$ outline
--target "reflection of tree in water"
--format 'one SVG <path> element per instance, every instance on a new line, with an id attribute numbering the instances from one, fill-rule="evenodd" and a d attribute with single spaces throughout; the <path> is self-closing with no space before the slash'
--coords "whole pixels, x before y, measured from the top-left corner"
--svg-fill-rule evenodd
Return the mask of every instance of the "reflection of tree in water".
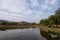
<path id="1" fill-rule="evenodd" d="M 55 38 L 52 38 L 50 34 L 47 32 L 43 30 L 40 30 L 41 36 L 47 39 L 48 40 L 60 40 L 60 38 L 59 37 Z"/>

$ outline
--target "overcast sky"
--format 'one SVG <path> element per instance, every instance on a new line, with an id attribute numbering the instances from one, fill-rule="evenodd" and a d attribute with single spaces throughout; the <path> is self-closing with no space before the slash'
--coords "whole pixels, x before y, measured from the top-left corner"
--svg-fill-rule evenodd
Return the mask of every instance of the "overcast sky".
<path id="1" fill-rule="evenodd" d="M 19 21 L 20 22 L 21 21 L 34 22 L 38 23 L 41 19 L 44 19 L 48 17 L 53 14 L 54 14 L 54 13 L 56 10 L 57 9 L 60 7 L 60 0 L 0 0 L 0 19 L 2 19 L 12 21 Z"/>

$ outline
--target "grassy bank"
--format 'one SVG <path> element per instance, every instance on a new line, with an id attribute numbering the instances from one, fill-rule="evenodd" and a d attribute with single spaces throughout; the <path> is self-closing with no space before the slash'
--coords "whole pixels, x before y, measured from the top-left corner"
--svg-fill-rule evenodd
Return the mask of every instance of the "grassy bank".
<path id="1" fill-rule="evenodd" d="M 34 25 L 0 25 L 0 31 L 3 31 L 13 29 L 19 29 L 30 28 L 36 28 L 36 26 Z"/>
<path id="2" fill-rule="evenodd" d="M 39 28 L 40 26 L 40 30 L 41 29 L 49 33 L 50 33 L 60 36 L 60 28 L 51 28 L 53 27 L 50 28 L 47 26 L 40 25 Z"/>

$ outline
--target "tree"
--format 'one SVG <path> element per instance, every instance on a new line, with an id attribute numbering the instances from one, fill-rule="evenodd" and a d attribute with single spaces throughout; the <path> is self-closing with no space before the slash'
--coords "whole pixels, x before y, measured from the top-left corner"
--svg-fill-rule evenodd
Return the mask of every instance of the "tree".
<path id="1" fill-rule="evenodd" d="M 55 13 L 56 19 L 56 23 L 59 24 L 60 24 L 60 7 Z"/>
<path id="2" fill-rule="evenodd" d="M 2 22 L 1 25 L 7 25 L 7 22 Z"/>
<path id="3" fill-rule="evenodd" d="M 50 24 L 51 25 L 56 25 L 56 28 L 59 23 L 60 25 L 60 8 L 58 9 L 57 10 L 54 15 L 52 15 L 47 19 L 42 19 L 40 22 L 40 24 L 46 25 Z"/>
<path id="4" fill-rule="evenodd" d="M 58 9 L 57 10 L 55 13 L 56 16 L 59 17 L 60 17 L 60 8 Z"/>
<path id="5" fill-rule="evenodd" d="M 40 22 L 40 24 L 44 25 L 48 25 L 49 24 L 48 19 L 42 19 Z"/>
<path id="6" fill-rule="evenodd" d="M 54 24 L 52 25 L 56 24 L 56 16 L 55 15 L 51 15 L 48 19 L 49 20 L 49 24 Z"/>
<path id="7" fill-rule="evenodd" d="M 55 11 L 56 20 L 56 24 L 60 24 L 60 7 L 59 9 L 57 9 L 56 13 Z"/>

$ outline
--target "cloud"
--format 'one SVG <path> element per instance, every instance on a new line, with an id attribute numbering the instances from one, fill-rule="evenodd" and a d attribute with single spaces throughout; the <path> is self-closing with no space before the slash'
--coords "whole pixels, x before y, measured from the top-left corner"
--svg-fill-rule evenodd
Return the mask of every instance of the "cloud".
<path id="1" fill-rule="evenodd" d="M 45 4 L 48 4 L 49 0 L 45 0 Z"/>
<path id="2" fill-rule="evenodd" d="M 57 0 L 0 0 L 0 19 L 12 20 L 11 21 L 28 21 L 28 22 L 35 22 L 38 23 L 40 20 L 44 18 L 47 18 L 49 15 L 48 14 L 50 13 L 50 16 L 52 12 L 51 11 L 53 11 L 52 9 L 54 9 L 56 7 L 57 4 L 56 3 L 57 3 Z M 56 4 L 56 5 L 55 4 Z M 50 12 L 49 12 L 50 11 Z M 48 16 L 47 15 L 48 15 Z"/>
<path id="3" fill-rule="evenodd" d="M 51 0 L 51 4 L 54 5 L 56 4 L 57 0 Z"/>
<path id="4" fill-rule="evenodd" d="M 22 22 L 24 17 L 24 19 L 28 17 L 23 15 L 25 14 L 20 13 L 26 10 L 25 5 L 26 7 L 25 1 L 24 0 L 20 1 L 22 0 L 1 0 L 0 11 L 1 17 L 0 15 L 1 18 L 0 19 L 5 19 L 12 20 L 13 21 L 16 19 L 16 21 L 18 21 L 22 20 Z M 18 19 L 20 18 L 20 20 L 17 20 Z M 14 20 L 13 20 L 13 19 L 14 19 Z"/>
<path id="5" fill-rule="evenodd" d="M 53 7 L 57 5 L 57 0 L 47 0 L 44 2 L 46 3 L 42 5 L 42 9 L 45 10 L 43 9 L 47 10 L 45 9 L 50 10 L 53 8 Z"/>
<path id="6" fill-rule="evenodd" d="M 24 0 L 20 1 L 22 0 L 18 1 L 20 0 L 2 0 L 2 5 L 0 7 L 1 8 L 10 10 L 14 12 L 20 12 L 24 10 L 25 10 L 25 5 L 23 4 L 25 4 Z"/>

